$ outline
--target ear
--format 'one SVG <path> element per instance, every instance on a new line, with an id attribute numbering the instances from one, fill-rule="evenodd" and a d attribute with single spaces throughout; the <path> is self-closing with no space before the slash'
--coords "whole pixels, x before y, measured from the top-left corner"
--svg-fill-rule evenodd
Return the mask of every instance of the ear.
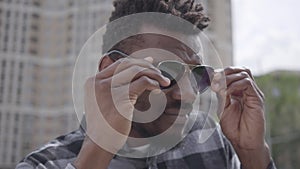
<path id="1" fill-rule="evenodd" d="M 115 62 L 111 59 L 111 58 L 107 56 L 103 56 L 99 62 L 98 69 L 99 72 L 107 67 L 113 63 Z"/>

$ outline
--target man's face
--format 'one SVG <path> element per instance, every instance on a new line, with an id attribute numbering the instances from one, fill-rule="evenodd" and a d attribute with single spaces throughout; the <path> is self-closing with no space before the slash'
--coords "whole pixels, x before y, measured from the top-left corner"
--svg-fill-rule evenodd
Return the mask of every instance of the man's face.
<path id="1" fill-rule="evenodd" d="M 153 121 L 148 123 L 133 123 L 133 130 L 136 131 L 131 133 L 137 133 L 139 135 L 133 134 L 132 138 L 133 137 L 145 137 L 154 136 L 162 133 L 168 129 L 172 126 L 172 129 L 168 131 L 172 136 L 177 137 L 182 137 L 182 131 L 183 131 L 188 119 L 188 114 L 192 111 L 193 107 L 193 103 L 196 99 L 197 93 L 189 77 L 189 73 L 185 73 L 181 79 L 174 85 L 167 89 L 163 89 L 167 101 L 166 105 L 159 105 L 163 103 L 158 99 L 154 99 L 150 106 L 149 97 L 150 91 L 145 91 L 138 99 L 135 108 L 140 111 L 144 111 L 148 110 L 151 106 L 158 107 L 165 106 L 164 112 L 151 112 L 154 113 L 161 113 L 159 117 Z M 197 65 L 201 64 L 201 60 L 199 56 L 192 50 L 187 46 L 181 42 L 173 38 L 167 36 L 156 34 L 146 34 L 142 36 L 143 38 L 143 43 L 139 45 L 139 49 L 135 50 L 135 52 L 130 56 L 138 58 L 144 58 L 150 56 L 153 58 L 153 64 L 156 65 L 161 61 L 170 60 L 175 60 L 187 64 L 192 64 Z M 138 111 L 133 113 L 139 113 Z M 178 120 L 175 122 L 176 118 Z"/>

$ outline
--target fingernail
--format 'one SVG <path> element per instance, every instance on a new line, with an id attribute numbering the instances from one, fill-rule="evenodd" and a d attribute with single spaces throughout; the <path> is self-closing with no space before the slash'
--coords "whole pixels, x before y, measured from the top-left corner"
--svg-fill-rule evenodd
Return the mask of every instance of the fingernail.
<path id="1" fill-rule="evenodd" d="M 153 62 L 153 58 L 151 57 L 147 57 L 143 59 L 145 60 L 152 63 Z"/>
<path id="2" fill-rule="evenodd" d="M 163 77 L 163 78 L 169 85 L 171 83 L 169 78 Z"/>

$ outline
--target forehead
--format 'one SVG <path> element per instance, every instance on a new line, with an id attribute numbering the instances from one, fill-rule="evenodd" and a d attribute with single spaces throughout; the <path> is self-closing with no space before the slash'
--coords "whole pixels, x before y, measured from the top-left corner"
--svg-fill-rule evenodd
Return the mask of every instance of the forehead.
<path id="1" fill-rule="evenodd" d="M 141 27 L 139 32 L 142 34 L 152 34 L 163 35 L 166 37 L 172 38 L 179 41 L 187 46 L 188 46 L 195 51 L 200 51 L 202 47 L 201 44 L 199 37 L 199 34 L 195 33 L 196 34 L 190 34 L 182 33 L 186 30 L 182 30 L 183 32 L 173 31 L 165 29 L 167 28 L 162 28 L 149 24 L 143 24 Z"/>
<path id="2" fill-rule="evenodd" d="M 201 62 L 200 47 L 199 48 L 195 50 L 195 46 L 191 47 L 188 43 L 187 45 L 186 42 L 195 43 L 193 37 L 189 36 L 184 37 L 186 41 L 184 42 L 176 38 L 161 34 L 153 33 L 145 33 L 139 35 L 140 39 L 138 47 L 133 53 L 132 56 L 141 58 L 150 56 L 154 58 L 154 62 L 158 62 L 164 60 L 178 60 L 182 62 L 193 64 L 201 64 Z"/>

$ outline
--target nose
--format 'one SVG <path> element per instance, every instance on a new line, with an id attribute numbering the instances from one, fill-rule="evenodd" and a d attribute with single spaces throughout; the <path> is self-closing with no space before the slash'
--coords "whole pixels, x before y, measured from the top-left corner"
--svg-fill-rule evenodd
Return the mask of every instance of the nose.
<path id="1" fill-rule="evenodd" d="M 188 73 L 186 73 L 177 83 L 172 89 L 170 92 L 172 98 L 176 100 L 181 100 L 188 103 L 193 103 L 195 100 L 197 96 L 197 92 L 194 88 L 189 77 Z"/>

